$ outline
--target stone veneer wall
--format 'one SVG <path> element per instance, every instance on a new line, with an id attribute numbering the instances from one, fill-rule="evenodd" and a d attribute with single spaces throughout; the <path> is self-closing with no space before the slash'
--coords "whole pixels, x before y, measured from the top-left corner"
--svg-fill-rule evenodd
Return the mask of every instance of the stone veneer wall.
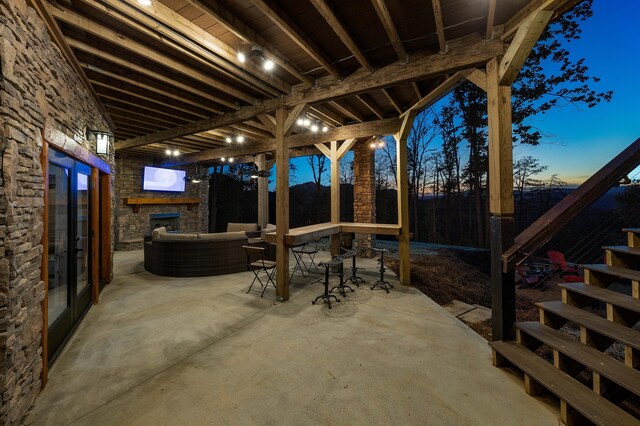
<path id="1" fill-rule="evenodd" d="M 142 190 L 142 178 L 144 166 L 159 166 L 160 161 L 152 157 L 130 156 L 123 155 L 116 159 L 116 167 L 118 171 L 115 182 L 116 211 L 114 220 L 115 228 L 116 250 L 128 250 L 143 249 L 143 237 L 149 233 L 149 214 L 180 212 L 180 232 L 186 233 L 208 232 L 208 181 L 203 181 L 197 184 L 187 183 L 185 193 L 178 193 L 146 191 Z M 138 213 L 134 213 L 132 206 L 124 205 L 123 199 L 128 197 L 141 198 L 201 198 L 201 203 L 188 212 L 187 205 L 141 205 Z M 193 174 L 195 166 L 188 166 L 180 168 L 187 171 L 187 175 Z"/>
<path id="2" fill-rule="evenodd" d="M 33 9 L 27 6 L 24 0 L 0 0 L 0 151 L 1 155 L 0 192 L 0 425 L 19 424 L 41 389 L 43 316 L 41 304 L 44 297 L 44 283 L 41 279 L 44 181 L 39 159 L 42 147 L 42 129 L 46 120 L 83 145 L 86 127 L 108 130 L 109 126 L 93 99 L 47 34 L 46 26 Z"/>
<path id="3" fill-rule="evenodd" d="M 354 148 L 354 166 L 353 170 L 354 176 L 354 222 L 369 223 L 376 223 L 376 199 L 375 176 L 375 150 L 372 150 L 367 143 L 357 143 Z M 375 235 L 356 233 L 356 240 L 357 246 L 371 248 L 375 243 Z M 370 249 L 369 254 L 373 252 Z"/>

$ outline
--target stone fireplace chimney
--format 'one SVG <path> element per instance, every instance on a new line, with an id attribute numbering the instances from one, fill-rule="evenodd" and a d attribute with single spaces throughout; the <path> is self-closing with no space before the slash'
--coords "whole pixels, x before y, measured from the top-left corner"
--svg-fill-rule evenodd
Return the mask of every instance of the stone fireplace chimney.
<path id="1" fill-rule="evenodd" d="M 357 143 L 353 149 L 354 153 L 354 221 L 357 223 L 376 223 L 376 200 L 375 177 L 375 151 L 370 148 L 368 144 L 364 143 Z M 356 233 L 356 239 L 357 247 L 361 248 L 365 247 L 371 249 L 375 243 L 375 235 Z M 372 250 L 368 250 L 368 256 L 372 256 Z"/>

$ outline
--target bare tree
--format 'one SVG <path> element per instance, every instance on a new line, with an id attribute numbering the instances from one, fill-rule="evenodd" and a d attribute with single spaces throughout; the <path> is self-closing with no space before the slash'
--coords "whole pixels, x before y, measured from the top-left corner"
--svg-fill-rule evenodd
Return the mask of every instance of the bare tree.
<path id="1" fill-rule="evenodd" d="M 319 192 L 324 172 L 326 171 L 326 163 L 327 157 L 322 154 L 316 154 L 307 157 L 307 161 L 311 168 L 313 176 L 314 181 L 316 185 L 316 192 Z"/>

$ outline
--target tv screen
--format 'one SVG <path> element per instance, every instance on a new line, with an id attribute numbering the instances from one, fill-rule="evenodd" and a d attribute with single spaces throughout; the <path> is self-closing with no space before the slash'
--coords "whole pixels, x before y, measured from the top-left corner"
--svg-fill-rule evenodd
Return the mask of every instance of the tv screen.
<path id="1" fill-rule="evenodd" d="M 145 166 L 144 168 L 143 185 L 143 190 L 156 191 L 183 192 L 185 191 L 185 180 L 186 172 L 182 170 L 160 168 Z"/>

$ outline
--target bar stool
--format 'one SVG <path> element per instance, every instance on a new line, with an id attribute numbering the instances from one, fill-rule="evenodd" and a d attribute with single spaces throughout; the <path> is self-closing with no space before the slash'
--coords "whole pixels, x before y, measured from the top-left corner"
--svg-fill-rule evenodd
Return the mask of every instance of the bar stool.
<path id="1" fill-rule="evenodd" d="M 355 252 L 352 258 L 352 268 L 351 266 L 352 275 L 344 280 L 347 282 L 351 282 L 359 288 L 360 284 L 365 282 L 365 280 L 357 275 L 357 271 L 365 268 L 358 268 L 356 265 L 356 257 L 365 253 L 368 250 L 365 248 L 361 248 L 353 251 Z"/>
<path id="2" fill-rule="evenodd" d="M 324 292 L 313 300 L 311 303 L 315 305 L 318 300 L 321 299 L 328 304 L 329 309 L 332 309 L 331 300 L 332 296 L 336 301 L 336 302 L 340 302 L 340 298 L 339 300 L 336 295 L 330 294 L 328 286 L 329 284 L 329 277 L 330 269 L 337 265 L 341 265 L 343 261 L 342 256 L 336 256 L 328 262 L 322 262 L 318 265 L 325 268 Z"/>
<path id="3" fill-rule="evenodd" d="M 347 297 L 346 290 L 348 288 L 351 292 L 355 291 L 348 285 L 347 285 L 344 279 L 344 260 L 355 256 L 355 250 L 347 250 L 346 252 L 339 256 L 343 261 L 340 265 L 340 269 L 339 274 L 340 281 L 338 285 L 334 286 L 329 292 L 332 293 L 336 288 L 343 297 Z"/>
<path id="4" fill-rule="evenodd" d="M 384 273 L 386 270 L 384 262 L 384 253 L 388 252 L 388 250 L 383 248 L 373 248 L 371 249 L 380 254 L 379 265 L 380 263 L 380 277 L 371 288 L 371 290 L 376 289 L 374 288 L 379 287 L 389 293 L 389 289 L 394 287 L 393 285 L 384 279 Z"/>

